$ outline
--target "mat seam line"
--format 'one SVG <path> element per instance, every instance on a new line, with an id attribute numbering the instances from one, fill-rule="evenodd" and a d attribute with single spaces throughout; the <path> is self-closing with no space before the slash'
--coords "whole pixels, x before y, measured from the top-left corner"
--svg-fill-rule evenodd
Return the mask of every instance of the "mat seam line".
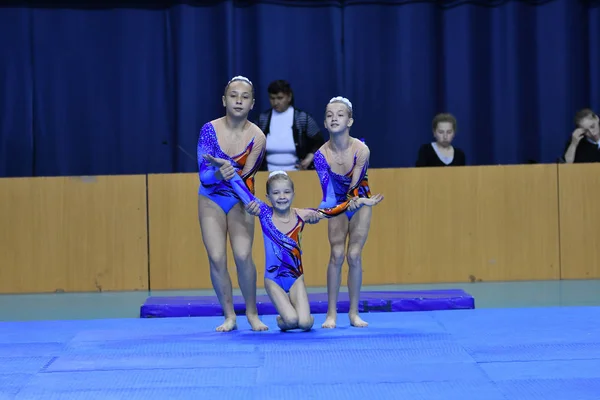
<path id="1" fill-rule="evenodd" d="M 17 398 L 18 394 L 19 396 L 23 390 L 29 388 L 31 382 L 34 378 L 39 372 L 35 374 L 31 374 L 27 379 L 25 383 L 17 389 L 16 393 L 14 393 L 14 398 Z"/>
<path id="2" fill-rule="evenodd" d="M 577 361 L 589 361 L 600 360 L 600 356 L 596 358 L 567 358 L 547 359 L 543 359 L 521 360 L 509 360 L 487 361 L 477 361 L 478 364 L 493 364 L 516 363 L 535 363 L 544 362 Z"/>
<path id="3" fill-rule="evenodd" d="M 454 333 L 451 333 L 446 326 L 443 321 L 437 318 L 437 314 L 438 313 L 434 312 L 431 317 L 445 332 L 449 334 L 450 338 L 452 338 L 452 342 L 461 348 L 472 360 L 478 370 L 486 377 L 488 381 L 497 391 L 500 396 L 505 399 L 510 400 L 509 399 L 498 385 L 498 383 L 493 380 L 482 367 L 480 362 L 476 360 L 469 350 L 465 345 L 461 344 L 459 340 L 455 337 Z"/>
<path id="4" fill-rule="evenodd" d="M 476 365 L 477 367 L 483 374 L 498 392 L 504 399 L 509 400 L 509 399 L 502 389 L 499 385 L 499 383 L 494 380 L 493 379 L 480 365 L 480 363 L 476 361 Z"/>
<path id="5" fill-rule="evenodd" d="M 188 367 L 162 368 L 113 368 L 91 369 L 66 369 L 62 370 L 40 371 L 35 374 L 53 374 L 76 373 L 104 372 L 116 371 L 163 371 L 186 370 L 192 370 L 215 369 L 245 369 L 252 370 L 257 369 L 263 366 L 239 367 L 205 367 L 192 366 Z"/>

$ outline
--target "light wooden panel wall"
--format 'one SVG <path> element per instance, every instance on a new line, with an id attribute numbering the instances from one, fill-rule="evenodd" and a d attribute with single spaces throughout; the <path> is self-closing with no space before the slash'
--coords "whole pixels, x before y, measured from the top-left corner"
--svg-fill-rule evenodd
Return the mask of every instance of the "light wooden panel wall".
<path id="1" fill-rule="evenodd" d="M 561 279 L 577 279 L 600 278 L 600 231 L 597 227 L 600 213 L 596 200 L 600 185 L 600 165 L 534 165 L 455 168 L 383 169 L 370 171 L 371 191 L 383 193 L 387 199 L 374 209 L 371 231 L 364 253 L 364 285 L 374 284 Z M 197 220 L 198 174 L 148 175 L 148 211 L 146 207 L 146 176 L 116 176 L 87 178 L 0 179 L 0 200 L 3 205 L 0 215 L 0 293 L 12 293 L 135 290 L 147 289 L 149 279 L 153 289 L 211 289 L 207 258 Z M 325 286 L 329 251 L 326 221 L 306 227 L 303 237 L 305 278 L 309 286 Z M 316 173 L 310 171 L 291 173 L 296 186 L 295 206 L 314 207 L 320 203 L 321 193 Z M 256 222 L 254 254 L 260 288 L 264 271 L 264 250 L 260 226 Z M 257 175 L 257 194 L 264 199 L 266 172 Z M 228 248 L 228 258 L 234 287 L 238 286 L 232 254 Z M 348 274 L 344 266 L 344 282 Z"/>
<path id="2" fill-rule="evenodd" d="M 211 288 L 207 255 L 203 245 L 197 215 L 198 174 L 161 174 L 148 176 L 149 243 L 150 263 L 150 285 L 153 290 L 170 289 Z M 235 282 L 237 278 L 235 274 L 232 278 Z"/>
<path id="3" fill-rule="evenodd" d="M 146 176 L 106 176 L 83 178 L 56 177 L 52 178 L 0 179 L 0 293 L 11 293 L 139 290 L 148 288 L 146 188 Z"/>
<path id="4" fill-rule="evenodd" d="M 528 280 L 559 279 L 558 214 L 556 166 L 550 165 L 523 166 L 399 169 L 374 171 L 371 181 L 374 190 L 383 192 L 387 197 L 377 208 L 373 218 L 371 234 L 364 253 L 365 284 L 400 283 Z"/>
<path id="5" fill-rule="evenodd" d="M 562 279 L 600 279 L 600 164 L 565 164 L 559 166 L 559 182 L 561 263 Z"/>
<path id="6" fill-rule="evenodd" d="M 374 209 L 371 230 L 364 254 L 364 285 L 380 284 L 432 282 L 450 282 L 559 279 L 559 250 L 557 172 L 555 165 L 524 166 L 371 170 L 370 177 L 372 192 L 382 192 L 387 198 Z M 197 199 L 198 178 L 196 174 L 149 175 L 150 250 L 151 284 L 152 289 L 176 289 L 211 288 L 207 258 L 197 220 Z M 305 278 L 309 286 L 325 286 L 329 251 L 326 220 L 317 225 L 307 226 L 303 238 Z M 316 207 L 321 197 L 319 184 L 314 171 L 290 173 L 296 185 L 295 207 Z M 258 222 L 255 227 L 255 245 L 253 251 L 261 288 L 264 269 L 264 255 L 262 235 Z M 257 194 L 263 198 L 267 173 L 257 175 Z M 230 269 L 235 288 L 237 281 L 231 250 L 227 249 Z M 348 275 L 344 267 L 344 282 Z"/>

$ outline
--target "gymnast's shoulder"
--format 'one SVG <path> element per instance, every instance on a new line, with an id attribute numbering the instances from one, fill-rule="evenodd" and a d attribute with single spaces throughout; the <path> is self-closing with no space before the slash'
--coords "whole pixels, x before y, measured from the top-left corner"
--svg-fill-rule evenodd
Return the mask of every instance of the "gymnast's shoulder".
<path id="1" fill-rule="evenodd" d="M 357 138 L 353 138 L 355 137 L 352 138 L 356 149 L 359 152 L 365 152 L 369 153 L 371 151 L 370 150 L 367 144 L 363 141 Z"/>
<path id="2" fill-rule="evenodd" d="M 256 143 L 262 144 L 265 145 L 266 143 L 266 137 L 262 130 L 254 123 L 250 121 L 248 121 L 248 126 L 247 131 L 249 135 L 249 136 L 254 138 Z"/>
<path id="3" fill-rule="evenodd" d="M 362 160 L 368 160 L 370 157 L 370 150 L 368 146 L 363 141 L 359 139 L 353 138 L 354 140 L 354 145 L 355 153 L 361 161 Z"/>

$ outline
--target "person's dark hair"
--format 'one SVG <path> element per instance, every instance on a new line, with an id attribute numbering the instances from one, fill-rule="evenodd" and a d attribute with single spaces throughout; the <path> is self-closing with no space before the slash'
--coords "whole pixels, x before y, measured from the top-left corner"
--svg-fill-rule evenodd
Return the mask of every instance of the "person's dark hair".
<path id="1" fill-rule="evenodd" d="M 451 123 L 453 127 L 454 132 L 458 131 L 457 130 L 457 121 L 455 117 L 451 114 L 447 113 L 440 113 L 442 114 L 437 114 L 434 118 L 432 122 L 432 131 L 436 131 L 438 124 L 444 122 Z"/>
<path id="2" fill-rule="evenodd" d="M 597 118 L 597 116 L 594 111 L 588 108 L 584 108 L 586 109 L 579 110 L 576 114 L 574 118 L 575 125 L 578 127 L 582 120 L 583 120 L 590 117 L 593 118 Z"/>
<path id="3" fill-rule="evenodd" d="M 269 84 L 267 90 L 270 95 L 276 95 L 282 93 L 286 95 L 290 95 L 291 97 L 290 105 L 294 105 L 294 98 L 293 91 L 288 81 L 282 80 L 275 80 Z"/>

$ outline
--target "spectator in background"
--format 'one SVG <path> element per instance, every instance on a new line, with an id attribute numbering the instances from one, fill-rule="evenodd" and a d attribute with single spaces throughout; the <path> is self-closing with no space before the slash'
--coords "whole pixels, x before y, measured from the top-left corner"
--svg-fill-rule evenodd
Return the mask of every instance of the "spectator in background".
<path id="1" fill-rule="evenodd" d="M 587 163 L 600 162 L 600 136 L 599 117 L 590 109 L 584 109 L 577 112 L 574 119 L 576 127 L 566 145 L 564 156 L 566 163 Z"/>
<path id="2" fill-rule="evenodd" d="M 432 126 L 435 142 L 425 144 L 419 149 L 418 158 L 416 162 L 416 167 L 434 167 L 457 166 L 462 166 L 466 165 L 466 158 L 464 152 L 460 149 L 451 145 L 456 133 L 457 123 L 455 116 L 445 113 L 436 115 L 433 120 Z"/>
<path id="3" fill-rule="evenodd" d="M 270 102 L 272 108 L 260 114 L 256 123 L 266 136 L 266 156 L 260 170 L 270 171 L 279 170 L 288 171 L 314 169 L 313 161 L 315 152 L 325 143 L 318 125 L 312 117 L 306 112 L 294 107 L 294 101 L 293 92 L 289 83 L 284 80 L 277 80 L 270 83 L 268 90 Z"/>

